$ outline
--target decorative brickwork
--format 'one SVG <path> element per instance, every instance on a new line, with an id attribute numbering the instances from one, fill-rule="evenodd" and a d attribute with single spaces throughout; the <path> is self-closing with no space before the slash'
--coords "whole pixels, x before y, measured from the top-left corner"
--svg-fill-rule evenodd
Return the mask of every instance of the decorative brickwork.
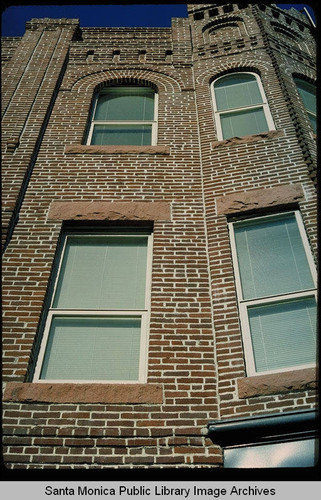
<path id="1" fill-rule="evenodd" d="M 316 258 L 316 241 L 315 138 L 292 75 L 300 75 L 313 83 L 316 77 L 314 31 L 307 17 L 295 10 L 285 11 L 273 5 L 237 4 L 192 4 L 187 18 L 173 18 L 171 28 L 79 28 L 77 19 L 31 20 L 23 37 L 3 41 L 3 214 L 3 380 L 6 385 L 3 407 L 4 460 L 9 469 L 75 469 L 170 468 L 211 469 L 222 466 L 222 449 L 207 437 L 207 423 L 212 420 L 287 412 L 316 406 L 315 374 L 313 369 L 247 378 L 231 254 L 227 217 L 294 207 L 300 210 L 311 247 Z M 64 224 L 77 227 L 144 224 L 145 220 L 153 229 L 147 384 L 33 383 L 33 375 L 56 270 L 59 245 Z M 158 95 L 157 138 L 156 146 L 86 146 L 89 115 L 95 91 L 107 85 L 128 82 L 153 86 Z M 220 76 L 237 71 L 254 72 L 261 80 L 276 130 L 219 141 L 213 114 L 212 82 Z"/>

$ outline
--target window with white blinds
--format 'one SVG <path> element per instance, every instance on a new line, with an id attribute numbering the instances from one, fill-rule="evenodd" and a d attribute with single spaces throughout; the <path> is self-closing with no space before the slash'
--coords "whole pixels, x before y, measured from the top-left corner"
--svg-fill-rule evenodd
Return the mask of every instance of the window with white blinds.
<path id="1" fill-rule="evenodd" d="M 297 89 L 307 114 L 312 128 L 315 133 L 317 132 L 317 126 L 316 113 L 317 109 L 316 96 L 316 86 L 300 78 L 296 77 L 294 80 L 296 84 Z"/>
<path id="2" fill-rule="evenodd" d="M 157 125 L 156 117 L 157 113 L 157 95 L 151 87 L 147 87 L 119 85 L 120 86 L 107 87 L 100 91 L 95 98 L 92 112 L 92 116 L 87 143 L 94 145 L 156 145 Z"/>
<path id="3" fill-rule="evenodd" d="M 149 298 L 151 259 L 151 233 L 129 234 L 116 234 L 69 234 L 65 236 L 59 269 L 49 310 L 39 357 L 35 372 L 35 379 L 41 381 L 92 381 L 143 382 L 146 377 L 147 332 L 149 313 Z"/>
<path id="4" fill-rule="evenodd" d="M 316 280 L 314 264 L 299 211 L 239 221 L 229 224 L 242 331 L 243 335 L 246 363 L 248 375 L 312 366 L 316 363 Z"/>
<path id="5" fill-rule="evenodd" d="M 214 81 L 212 86 L 213 92 L 214 111 L 218 137 L 219 140 L 226 139 L 233 137 L 239 137 L 274 130 L 274 126 L 261 81 L 257 75 L 253 73 L 239 73 L 238 72 L 223 76 Z"/>

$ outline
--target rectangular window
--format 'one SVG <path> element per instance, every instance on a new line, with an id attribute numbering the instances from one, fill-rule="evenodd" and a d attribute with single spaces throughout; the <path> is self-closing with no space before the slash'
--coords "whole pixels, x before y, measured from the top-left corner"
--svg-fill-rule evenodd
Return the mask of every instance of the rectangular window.
<path id="1" fill-rule="evenodd" d="M 97 145 L 138 145 L 140 146 L 156 144 L 157 125 L 156 119 L 157 113 L 157 94 L 151 87 L 129 86 L 105 87 L 96 97 L 92 112 L 92 118 L 88 138 L 88 144 Z"/>
<path id="2" fill-rule="evenodd" d="M 248 375 L 314 366 L 316 359 L 316 280 L 314 264 L 299 212 L 292 212 L 278 215 L 256 218 L 230 223 L 231 242 L 244 347 Z"/>
<path id="3" fill-rule="evenodd" d="M 151 265 L 151 234 L 128 232 L 121 234 L 117 232 L 105 234 L 65 234 L 58 273 L 48 314 L 41 348 L 35 372 L 35 381 L 91 381 L 142 382 L 146 381 L 146 367 L 147 333 L 149 314 L 149 296 Z"/>

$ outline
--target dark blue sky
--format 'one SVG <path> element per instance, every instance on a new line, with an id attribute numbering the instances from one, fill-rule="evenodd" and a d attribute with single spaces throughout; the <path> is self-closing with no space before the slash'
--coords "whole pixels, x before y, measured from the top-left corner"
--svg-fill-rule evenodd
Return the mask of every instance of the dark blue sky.
<path id="1" fill-rule="evenodd" d="M 118 4 L 90 5 L 82 4 L 68 5 L 23 5 L 13 5 L 5 2 L 1 5 L 11 5 L 2 11 L 2 36 L 23 36 L 25 29 L 25 23 L 33 18 L 41 18 L 45 17 L 54 18 L 75 18 L 80 19 L 80 27 L 115 27 L 124 26 L 128 27 L 132 26 L 141 27 L 149 26 L 154 27 L 170 27 L 172 17 L 187 17 L 187 9 L 186 4 L 175 4 L 171 3 L 167 4 L 136 4 L 133 2 L 123 5 Z M 305 4 L 276 4 L 284 9 L 293 6 L 300 9 L 307 7 L 313 16 L 313 11 L 309 5 Z"/>

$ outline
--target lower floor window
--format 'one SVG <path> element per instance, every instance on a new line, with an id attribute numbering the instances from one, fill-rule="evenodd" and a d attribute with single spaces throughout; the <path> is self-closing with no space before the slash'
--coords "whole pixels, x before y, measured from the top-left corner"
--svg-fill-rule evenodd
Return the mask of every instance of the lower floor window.
<path id="1" fill-rule="evenodd" d="M 299 212 L 295 211 L 275 215 L 250 218 L 229 223 L 238 301 L 246 364 L 248 375 L 309 367 L 316 364 L 316 323 L 316 274 L 312 256 Z"/>
<path id="2" fill-rule="evenodd" d="M 149 297 L 151 266 L 151 234 L 143 231 L 114 232 L 104 233 L 71 233 L 65 234 L 60 256 L 58 270 L 48 311 L 34 377 L 35 381 L 81 381 L 146 382 L 147 337 L 149 314 Z"/>
<path id="3" fill-rule="evenodd" d="M 139 379 L 140 350 L 142 345 L 142 317 L 125 316 L 91 316 L 69 315 L 56 316 L 52 314 L 46 349 L 40 375 L 41 379 L 61 380 L 65 379 L 80 380 L 123 380 L 130 381 Z"/>

